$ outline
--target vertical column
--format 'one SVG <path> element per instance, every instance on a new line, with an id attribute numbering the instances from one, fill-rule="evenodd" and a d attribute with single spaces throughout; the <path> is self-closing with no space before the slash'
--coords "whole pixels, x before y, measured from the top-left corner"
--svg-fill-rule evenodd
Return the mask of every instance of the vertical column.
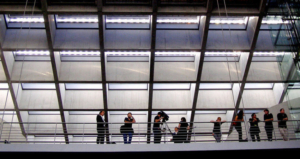
<path id="1" fill-rule="evenodd" d="M 193 127 L 193 125 L 195 114 L 197 103 L 200 82 L 203 68 L 205 54 L 206 48 L 207 39 L 208 37 L 209 27 L 211 16 L 212 11 L 213 7 L 213 0 L 209 0 L 207 3 L 206 22 L 205 20 L 204 32 L 202 40 L 202 46 L 199 65 L 197 76 L 197 80 L 196 83 L 194 96 L 193 101 L 191 116 L 190 123 L 191 121 L 190 127 Z M 193 132 L 192 131 L 192 129 L 191 129 L 189 133 Z M 190 140 L 190 135 L 189 138 Z"/>
<path id="2" fill-rule="evenodd" d="M 59 83 L 58 75 L 58 71 L 56 67 L 56 63 L 54 55 L 52 38 L 51 35 L 49 19 L 47 9 L 47 1 L 45 0 L 41 0 L 42 8 L 46 32 L 47 37 L 48 47 L 50 54 L 51 62 L 54 78 L 54 82 L 56 87 L 56 91 L 58 100 L 59 110 L 60 112 L 62 125 L 65 139 L 66 144 L 69 144 L 69 142 L 67 128 L 65 121 L 65 118 L 63 108 L 63 104 L 60 90 Z"/>
<path id="3" fill-rule="evenodd" d="M 103 22 L 103 14 L 102 10 L 103 6 L 103 2 L 102 0 L 98 0 L 97 3 L 98 13 L 98 17 L 99 35 L 99 41 L 101 57 L 101 69 L 102 81 L 103 99 L 103 103 L 105 114 L 105 122 L 108 122 L 108 117 L 107 96 L 107 88 L 106 83 L 107 85 L 106 78 L 106 74 L 105 61 L 106 61 L 104 52 L 104 39 Z M 106 135 L 106 141 L 109 142 L 109 135 Z M 109 131 L 108 126 L 107 129 L 105 133 L 109 134 Z M 108 124 L 106 125 L 109 126 Z"/>
<path id="4" fill-rule="evenodd" d="M 148 118 L 147 135 L 147 143 L 150 144 L 151 140 L 151 123 L 149 123 L 153 120 L 151 118 L 152 114 L 152 110 L 153 92 L 154 72 L 155 47 L 156 39 L 156 30 L 157 12 L 157 0 L 153 0 L 152 2 L 154 3 L 152 4 L 153 10 L 152 15 L 151 34 L 151 46 L 150 71 L 149 87 L 149 91 L 148 108 Z"/>

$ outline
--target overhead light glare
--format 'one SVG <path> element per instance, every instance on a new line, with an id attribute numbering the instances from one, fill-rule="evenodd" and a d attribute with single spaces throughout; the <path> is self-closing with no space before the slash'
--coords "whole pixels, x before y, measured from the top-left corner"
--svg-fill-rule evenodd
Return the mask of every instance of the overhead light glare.
<path id="1" fill-rule="evenodd" d="M 64 56 L 100 56 L 100 52 L 98 51 L 61 51 L 60 54 Z"/>
<path id="2" fill-rule="evenodd" d="M 119 51 L 121 52 L 115 51 L 108 51 L 104 53 L 109 56 L 149 56 L 150 54 L 150 52 L 133 52 L 135 51 L 131 52 L 123 52 Z"/>
<path id="3" fill-rule="evenodd" d="M 36 56 L 44 55 L 42 56 L 49 55 L 50 55 L 50 52 L 48 51 L 34 50 L 25 50 L 21 51 L 22 50 L 18 51 L 13 51 L 14 55 L 25 56 L 35 56 L 38 55 Z"/>
<path id="4" fill-rule="evenodd" d="M 210 23 L 213 24 L 246 24 L 248 20 L 248 17 L 243 18 L 245 19 L 235 19 L 237 20 L 229 19 L 224 19 L 226 18 L 222 19 L 224 18 L 218 19 L 214 19 L 210 20 Z"/>
<path id="5" fill-rule="evenodd" d="M 157 19 L 157 23 L 182 23 L 186 24 L 184 23 L 193 24 L 198 24 L 199 22 L 199 16 L 198 16 L 194 18 L 186 17 L 187 18 L 183 17 L 165 17 L 167 18 L 162 17 L 158 17 Z"/>
<path id="6" fill-rule="evenodd" d="M 24 23 L 22 22 L 27 23 L 44 23 L 44 18 L 42 17 L 10 17 L 6 16 L 8 24 L 9 23 Z"/>
<path id="7" fill-rule="evenodd" d="M 98 23 L 98 18 L 61 18 L 57 17 L 56 21 L 59 23 Z"/>
<path id="8" fill-rule="evenodd" d="M 200 54 L 200 52 L 155 52 L 155 56 L 195 56 L 195 54 Z"/>
<path id="9" fill-rule="evenodd" d="M 290 54 L 293 52 L 254 52 L 254 56 L 282 56 L 286 54 Z"/>
<path id="10" fill-rule="evenodd" d="M 205 52 L 205 56 L 240 56 L 242 52 Z"/>

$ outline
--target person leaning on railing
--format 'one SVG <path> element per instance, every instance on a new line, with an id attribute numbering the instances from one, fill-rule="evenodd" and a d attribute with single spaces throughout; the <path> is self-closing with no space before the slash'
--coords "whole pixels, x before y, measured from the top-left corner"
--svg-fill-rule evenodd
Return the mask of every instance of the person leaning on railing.
<path id="1" fill-rule="evenodd" d="M 278 123 L 278 127 L 281 135 L 282 136 L 284 141 L 288 141 L 288 134 L 286 122 L 288 119 L 287 115 L 286 115 L 284 110 L 282 107 L 280 110 L 280 113 L 277 114 Z"/>
<path id="2" fill-rule="evenodd" d="M 243 110 L 240 110 L 238 114 L 237 115 L 236 114 L 235 121 L 237 121 L 235 127 L 236 131 L 237 130 L 239 138 L 239 142 L 243 142 L 244 140 L 242 138 L 242 131 L 241 122 L 245 121 L 244 120 L 243 117 L 244 115 Z"/>
<path id="3" fill-rule="evenodd" d="M 218 117 L 216 121 L 212 120 L 210 121 L 213 123 L 214 123 L 213 133 L 212 134 L 218 143 L 219 142 L 221 141 L 221 134 L 222 136 L 221 131 L 221 124 L 222 124 L 227 121 L 225 120 L 221 122 L 221 117 Z"/>
<path id="4" fill-rule="evenodd" d="M 265 129 L 268 139 L 268 141 L 272 141 L 272 137 L 273 125 L 272 120 L 273 122 L 273 116 L 271 112 L 270 114 L 268 109 L 265 109 L 264 112 L 265 113 L 264 116 L 265 125 Z"/>
<path id="5" fill-rule="evenodd" d="M 260 130 L 258 124 L 258 122 L 260 122 L 259 118 L 257 118 L 255 113 L 254 113 L 250 116 L 253 117 L 249 119 L 250 125 L 250 134 L 253 142 L 254 142 L 257 140 L 258 141 L 260 141 L 260 135 L 259 137 Z M 255 139 L 255 135 L 256 136 L 256 140 Z"/>

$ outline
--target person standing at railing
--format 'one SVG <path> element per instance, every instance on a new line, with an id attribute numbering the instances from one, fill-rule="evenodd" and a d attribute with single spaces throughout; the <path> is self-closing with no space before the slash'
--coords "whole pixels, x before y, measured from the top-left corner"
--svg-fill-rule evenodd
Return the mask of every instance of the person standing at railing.
<path id="1" fill-rule="evenodd" d="M 254 113 L 250 116 L 253 117 L 249 119 L 250 125 L 250 134 L 253 142 L 254 142 L 257 140 L 258 141 L 260 141 L 260 135 L 259 137 L 260 130 L 258 124 L 258 122 L 260 122 L 259 118 L 257 118 L 255 113 Z M 256 140 L 255 139 L 255 135 L 256 136 Z"/>
<path id="2" fill-rule="evenodd" d="M 281 135 L 282 136 L 284 141 L 288 141 L 288 135 L 286 122 L 288 119 L 287 115 L 286 115 L 284 110 L 282 107 L 280 110 L 280 113 L 277 114 L 278 123 L 278 127 Z"/>
<path id="3" fill-rule="evenodd" d="M 105 111 L 101 110 L 103 111 L 100 111 L 96 118 L 97 124 L 97 134 L 98 132 L 97 137 L 97 143 L 98 145 L 100 141 L 101 144 L 104 144 L 105 132 L 105 122 L 104 117 Z"/>
<path id="4" fill-rule="evenodd" d="M 214 123 L 213 133 L 212 134 L 218 143 L 219 142 L 221 141 L 221 134 L 222 136 L 221 131 L 221 124 L 222 124 L 227 121 L 223 120 L 225 121 L 221 121 L 221 117 L 218 117 L 216 121 L 212 120 L 210 122 Z"/>
<path id="5" fill-rule="evenodd" d="M 162 135 L 160 126 L 161 122 L 161 120 L 164 118 L 160 116 L 163 114 L 160 112 L 159 111 L 156 117 L 155 115 L 153 127 L 154 139 L 154 143 L 160 143 L 161 141 L 161 137 Z"/>
<path id="6" fill-rule="evenodd" d="M 243 117 L 244 115 L 243 110 L 240 110 L 238 114 L 236 115 L 235 119 L 236 123 L 235 128 L 237 130 L 239 138 L 239 142 L 243 142 L 244 140 L 242 138 L 242 131 L 241 122 L 245 121 L 244 120 Z"/>
<path id="7" fill-rule="evenodd" d="M 175 127 L 174 129 L 174 133 L 172 133 L 173 138 L 169 141 L 173 141 L 175 143 L 181 143 L 177 140 L 179 140 L 178 129 L 178 127 Z"/>
<path id="8" fill-rule="evenodd" d="M 180 122 L 178 126 L 179 129 L 178 133 L 179 137 L 178 138 L 180 139 L 178 139 L 180 143 L 183 143 L 187 141 L 187 130 L 191 129 L 190 128 L 187 122 L 186 121 L 185 117 L 182 117 Z"/>
<path id="9" fill-rule="evenodd" d="M 270 114 L 268 109 L 265 109 L 264 112 L 265 113 L 264 116 L 265 125 L 265 129 L 268 139 L 268 141 L 272 141 L 273 125 L 273 116 L 271 112 Z"/>
<path id="10" fill-rule="evenodd" d="M 127 117 L 125 117 L 124 122 L 125 122 L 124 127 L 124 131 L 123 129 L 124 133 L 123 134 L 124 144 L 131 144 L 132 136 L 134 132 L 132 127 L 132 123 L 136 123 L 136 122 L 130 111 L 127 115 Z M 128 141 L 127 139 L 128 137 Z"/>

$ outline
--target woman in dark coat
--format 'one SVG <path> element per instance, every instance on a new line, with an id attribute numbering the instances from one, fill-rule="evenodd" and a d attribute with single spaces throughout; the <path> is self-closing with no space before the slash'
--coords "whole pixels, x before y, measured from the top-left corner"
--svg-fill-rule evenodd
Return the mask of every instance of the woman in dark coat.
<path id="1" fill-rule="evenodd" d="M 250 134 L 253 142 L 257 141 L 255 139 L 255 135 L 258 142 L 259 140 L 260 142 L 260 135 L 259 137 L 260 130 L 258 124 L 258 122 L 260 122 L 259 118 L 256 118 L 256 114 L 254 113 L 250 116 L 253 117 L 249 119 L 250 125 Z"/>
<path id="2" fill-rule="evenodd" d="M 178 134 L 179 138 L 178 136 L 178 142 L 182 143 L 186 141 L 187 137 L 187 130 L 191 129 L 190 128 L 187 122 L 186 121 L 185 117 L 182 117 L 180 122 L 178 126 L 179 129 Z"/>

